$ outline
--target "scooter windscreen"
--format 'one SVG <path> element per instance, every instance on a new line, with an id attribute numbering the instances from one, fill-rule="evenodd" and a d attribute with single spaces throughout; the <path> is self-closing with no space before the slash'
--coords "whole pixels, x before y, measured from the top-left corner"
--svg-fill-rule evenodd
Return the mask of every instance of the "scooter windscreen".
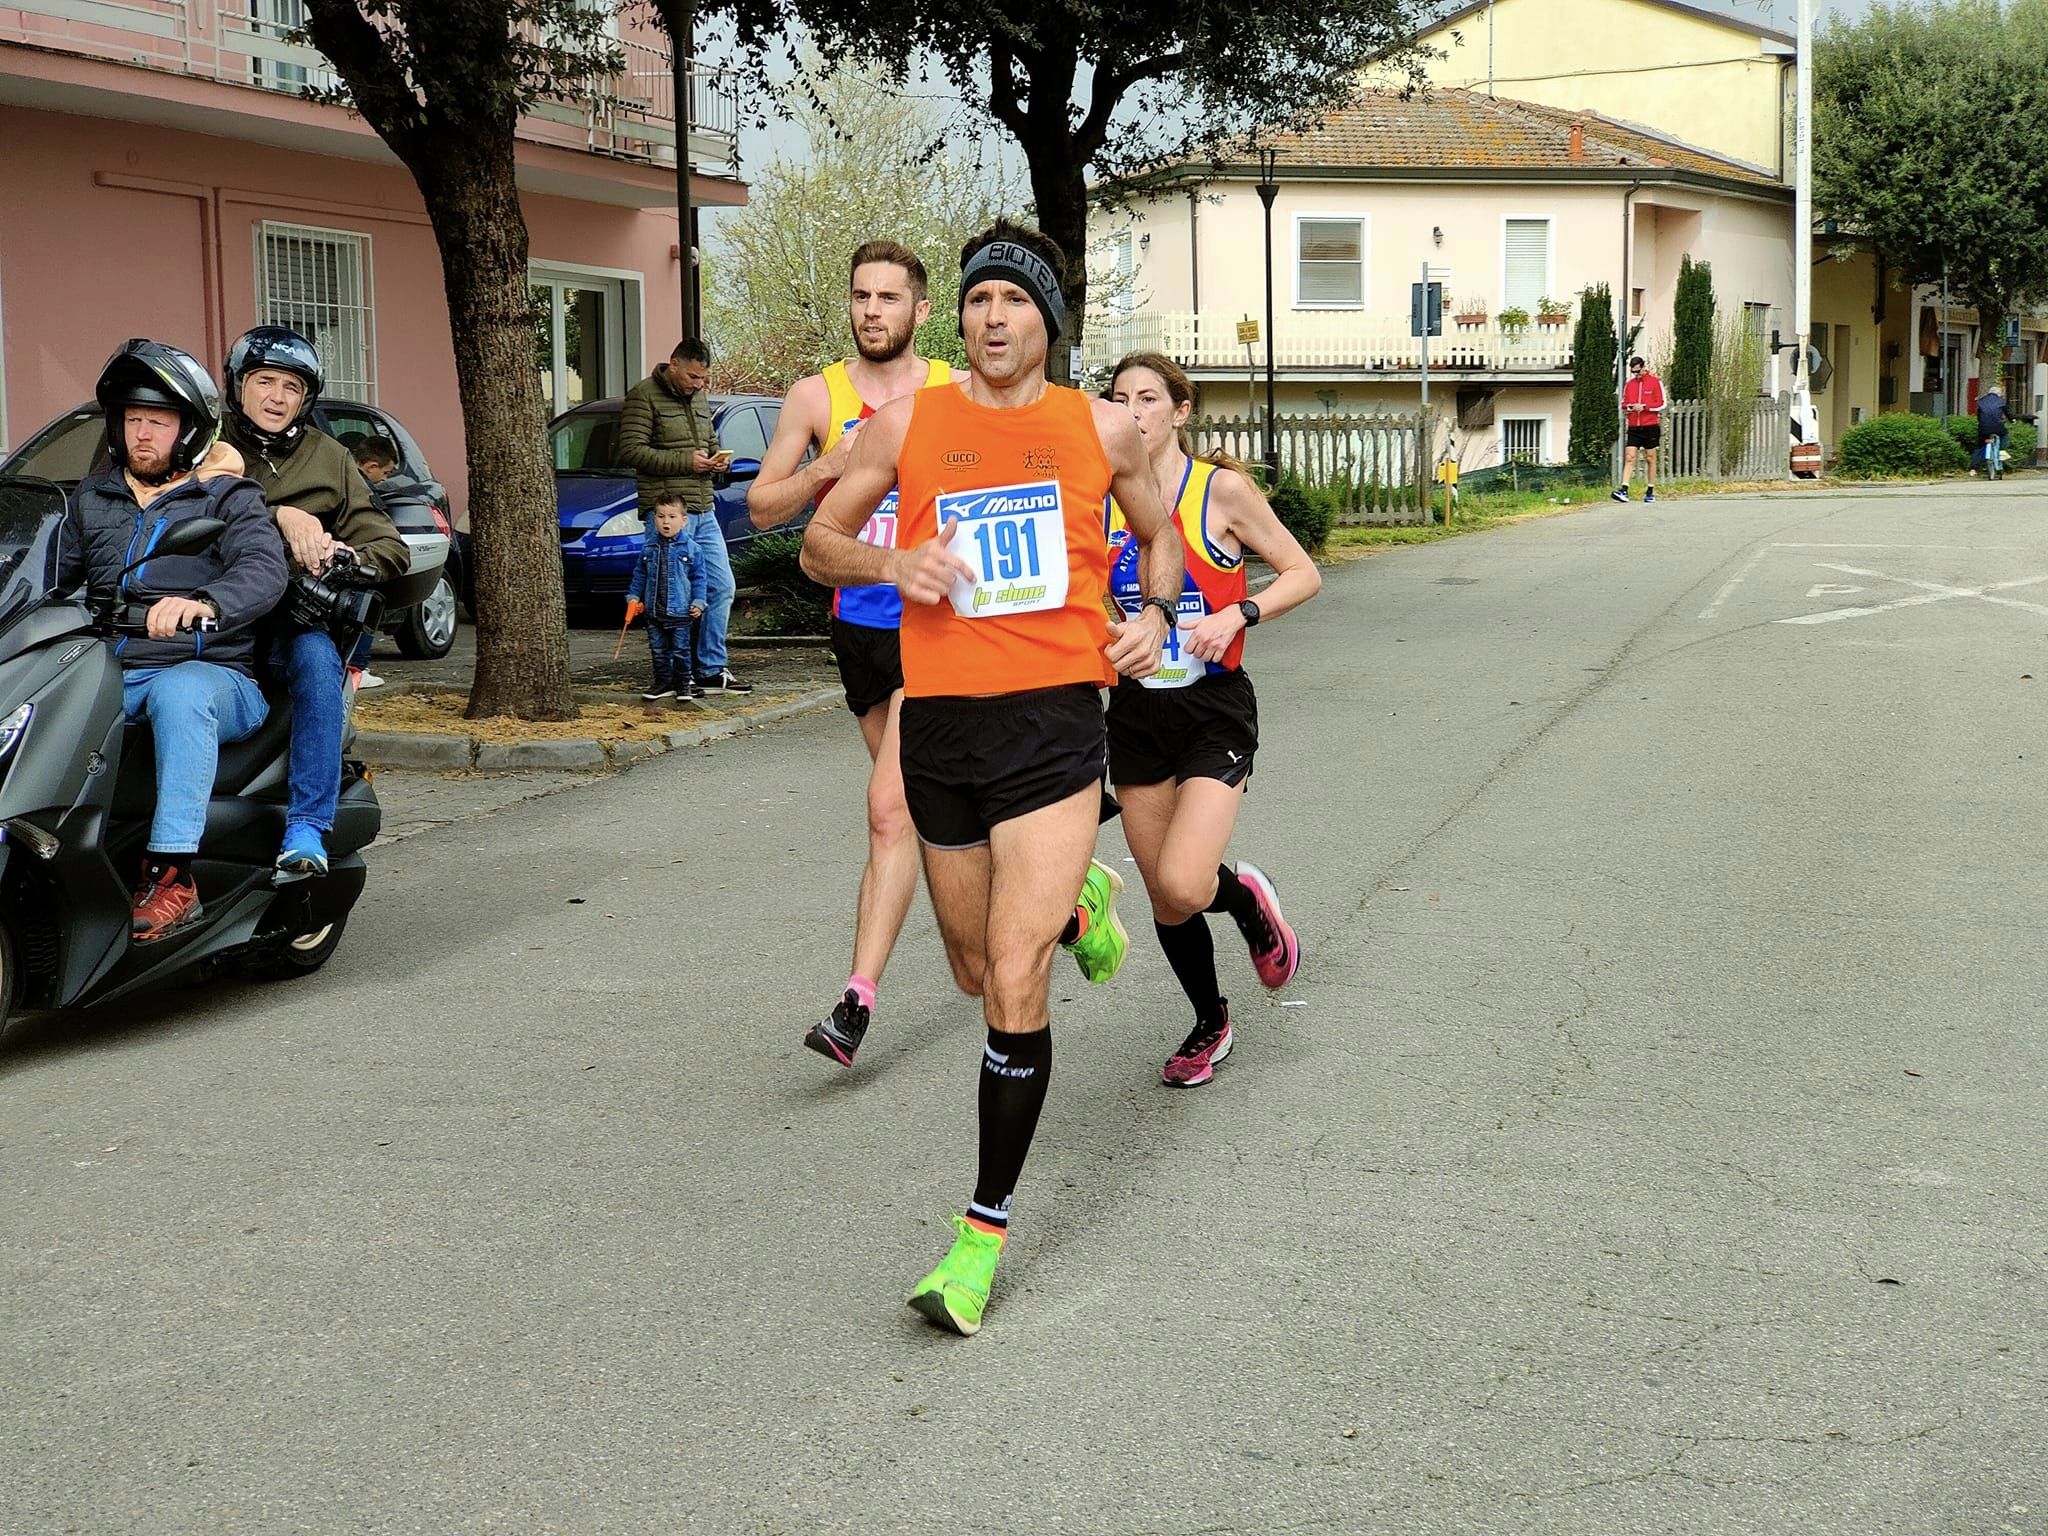
<path id="1" fill-rule="evenodd" d="M 55 579 L 65 508 L 64 492 L 52 482 L 34 477 L 0 476 L 0 628 L 48 594 Z"/>

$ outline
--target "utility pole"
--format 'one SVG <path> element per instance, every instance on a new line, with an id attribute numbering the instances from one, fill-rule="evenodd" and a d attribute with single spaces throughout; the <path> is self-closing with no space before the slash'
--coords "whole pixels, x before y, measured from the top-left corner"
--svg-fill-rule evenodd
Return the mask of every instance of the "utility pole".
<path id="1" fill-rule="evenodd" d="M 1257 151 L 1261 177 L 1256 189 L 1264 207 L 1265 239 L 1265 357 L 1266 391 L 1264 451 L 1269 489 L 1279 484 L 1279 453 L 1275 427 L 1274 294 L 1272 212 L 1278 188 L 1274 178 L 1278 151 L 1271 147 L 1262 147 Z"/>
<path id="2" fill-rule="evenodd" d="M 690 142 L 693 116 L 691 96 L 692 54 L 696 0 L 656 0 L 656 9 L 670 42 L 672 92 L 674 97 L 676 202 L 679 234 L 678 245 L 680 277 L 680 336 L 693 337 L 699 333 L 695 214 L 692 202 Z"/>
<path id="3" fill-rule="evenodd" d="M 1811 399 L 1809 359 L 1812 318 L 1812 90 L 1813 0 L 1798 0 L 1795 129 L 1794 330 L 1795 338 L 1791 392 L 1791 415 L 1802 442 L 1818 443 L 1818 418 Z"/>

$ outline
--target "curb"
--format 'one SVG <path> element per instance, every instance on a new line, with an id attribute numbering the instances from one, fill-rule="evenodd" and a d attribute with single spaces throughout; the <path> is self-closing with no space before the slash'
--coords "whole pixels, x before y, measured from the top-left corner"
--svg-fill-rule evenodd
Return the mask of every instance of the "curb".
<path id="1" fill-rule="evenodd" d="M 586 771 L 622 768 L 678 748 L 698 746 L 841 702 L 842 688 L 821 688 L 755 712 L 722 718 L 666 732 L 663 736 L 606 743 L 594 737 L 492 744 L 450 734 L 360 731 L 354 738 L 353 752 L 378 767 L 446 772 L 474 769 L 481 772 L 540 771 Z"/>

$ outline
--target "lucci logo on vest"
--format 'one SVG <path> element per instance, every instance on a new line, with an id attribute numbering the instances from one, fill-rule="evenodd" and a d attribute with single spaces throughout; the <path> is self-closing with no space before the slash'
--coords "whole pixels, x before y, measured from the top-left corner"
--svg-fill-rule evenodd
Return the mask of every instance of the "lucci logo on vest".
<path id="1" fill-rule="evenodd" d="M 980 464 L 981 456 L 976 450 L 952 450 L 942 455 L 942 463 L 949 468 L 965 468 Z"/>

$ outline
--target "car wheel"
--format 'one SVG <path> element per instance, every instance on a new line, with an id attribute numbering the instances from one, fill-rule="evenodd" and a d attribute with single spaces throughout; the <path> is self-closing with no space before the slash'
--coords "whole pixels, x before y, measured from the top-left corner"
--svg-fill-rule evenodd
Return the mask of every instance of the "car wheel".
<path id="1" fill-rule="evenodd" d="M 19 1022 L 16 1007 L 20 993 L 20 976 L 16 948 L 11 931 L 5 924 L 0 924 L 0 1040 L 5 1040 Z"/>
<path id="2" fill-rule="evenodd" d="M 446 655 L 452 647 L 458 626 L 458 596 L 454 582 L 444 570 L 434 589 L 419 605 L 404 617 L 395 634 L 395 638 L 402 654 L 411 659 L 438 659 Z"/>

